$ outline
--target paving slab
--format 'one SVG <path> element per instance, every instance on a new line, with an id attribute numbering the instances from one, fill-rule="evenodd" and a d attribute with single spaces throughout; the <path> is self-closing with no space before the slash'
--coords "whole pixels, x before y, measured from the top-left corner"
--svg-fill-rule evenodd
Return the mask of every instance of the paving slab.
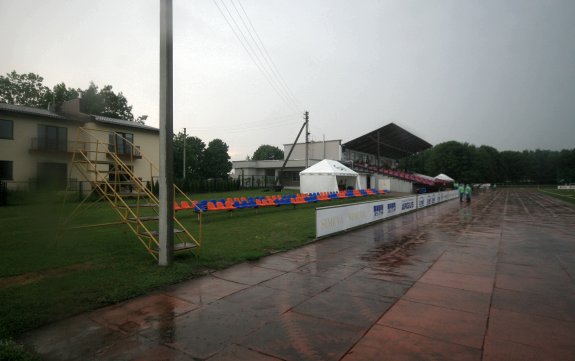
<path id="1" fill-rule="evenodd" d="M 170 286 L 146 296 L 55 323 L 31 332 L 23 337 L 23 342 L 46 360 L 253 360 L 257 361 L 344 360 L 575 360 L 575 227 L 575 208 L 539 194 L 536 190 L 505 189 L 474 196 L 471 203 L 448 202 L 309 244 L 297 249 L 272 255 L 255 262 L 247 262 L 209 275 Z"/>
<path id="2" fill-rule="evenodd" d="M 365 331 L 363 328 L 335 322 L 329 320 L 302 315 L 295 312 L 288 312 L 279 319 L 247 337 L 242 343 L 251 348 L 284 360 L 338 360 L 361 338 Z"/>
<path id="3" fill-rule="evenodd" d="M 379 325 L 386 326 L 457 344 L 474 348 L 481 349 L 487 323 L 487 315 L 467 312 L 410 301 L 404 300 L 399 300 L 378 322 Z"/>
<path id="4" fill-rule="evenodd" d="M 460 345 L 413 333 L 379 325 L 375 325 L 343 359 L 345 361 L 383 360 L 406 361 L 428 361 L 447 360 L 470 361 L 480 361 L 482 355 L 480 349 Z"/>

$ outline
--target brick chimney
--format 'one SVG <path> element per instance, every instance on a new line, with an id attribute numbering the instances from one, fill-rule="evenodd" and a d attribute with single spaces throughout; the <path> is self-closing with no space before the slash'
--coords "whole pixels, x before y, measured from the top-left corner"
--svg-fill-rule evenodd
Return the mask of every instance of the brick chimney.
<path id="1" fill-rule="evenodd" d="M 74 115 L 79 115 L 81 114 L 80 109 L 80 100 L 81 99 L 77 98 L 72 100 L 64 101 L 60 107 L 60 111 L 65 114 Z"/>

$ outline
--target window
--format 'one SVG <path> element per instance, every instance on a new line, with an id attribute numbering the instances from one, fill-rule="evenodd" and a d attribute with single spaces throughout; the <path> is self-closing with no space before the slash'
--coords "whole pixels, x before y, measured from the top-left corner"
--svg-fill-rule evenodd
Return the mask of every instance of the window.
<path id="1" fill-rule="evenodd" d="M 13 121 L 11 120 L 4 120 L 0 119 L 0 139 L 13 139 Z"/>
<path id="2" fill-rule="evenodd" d="M 134 138 L 133 134 L 129 133 L 111 132 L 109 135 L 109 151 L 114 152 L 120 155 L 132 155 L 132 145 L 134 142 Z"/>
<path id="3" fill-rule="evenodd" d="M 46 125 L 38 125 L 38 150 L 59 151 L 67 151 L 67 128 L 63 127 L 52 126 Z"/>
<path id="4" fill-rule="evenodd" d="M 13 180 L 13 163 L 12 161 L 8 161 L 0 160 L 0 180 Z"/>

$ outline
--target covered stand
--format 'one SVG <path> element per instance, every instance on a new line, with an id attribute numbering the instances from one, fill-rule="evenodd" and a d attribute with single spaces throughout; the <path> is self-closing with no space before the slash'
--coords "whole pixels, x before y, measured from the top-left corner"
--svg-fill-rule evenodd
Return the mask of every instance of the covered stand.
<path id="1" fill-rule="evenodd" d="M 338 191 L 338 185 L 343 185 L 345 189 L 350 186 L 360 190 L 360 183 L 358 173 L 338 162 L 333 160 L 325 159 L 300 172 L 300 192 L 303 193 L 326 192 L 331 192 Z"/>
<path id="2" fill-rule="evenodd" d="M 445 183 L 452 183 L 455 181 L 452 178 L 444 174 L 439 174 L 433 179 L 441 181 Z"/>

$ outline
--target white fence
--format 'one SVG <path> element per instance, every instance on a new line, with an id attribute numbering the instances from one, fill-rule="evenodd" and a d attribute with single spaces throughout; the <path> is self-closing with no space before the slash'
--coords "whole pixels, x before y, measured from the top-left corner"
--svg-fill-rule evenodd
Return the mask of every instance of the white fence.
<path id="1" fill-rule="evenodd" d="M 358 203 L 336 206 L 316 208 L 316 237 L 321 237 L 388 218 L 453 199 L 458 198 L 458 191 L 456 190 L 399 198 Z"/>

